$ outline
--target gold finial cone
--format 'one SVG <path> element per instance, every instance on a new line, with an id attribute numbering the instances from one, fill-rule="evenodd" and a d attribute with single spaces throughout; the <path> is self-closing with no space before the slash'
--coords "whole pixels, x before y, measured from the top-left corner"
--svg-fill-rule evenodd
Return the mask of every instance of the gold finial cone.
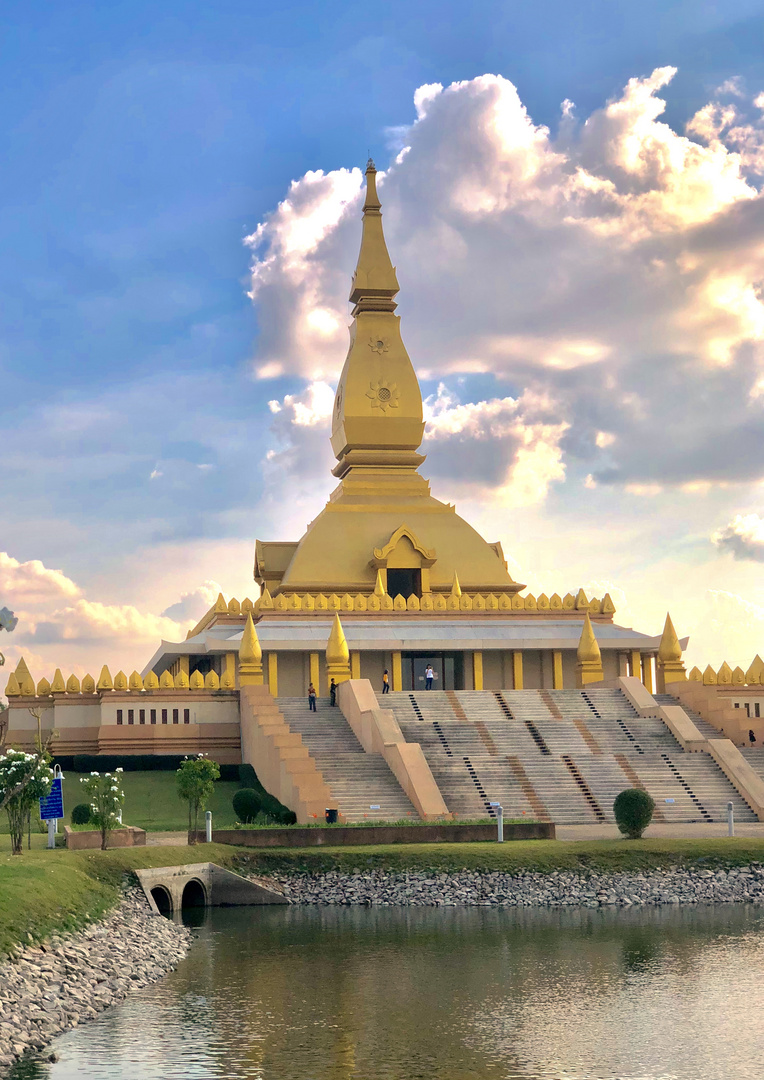
<path id="1" fill-rule="evenodd" d="M 5 690 L 6 697 L 11 697 L 20 696 L 21 692 L 19 684 L 15 672 L 10 672 L 8 680 Z"/>
<path id="2" fill-rule="evenodd" d="M 239 659 L 240 663 L 259 664 L 262 662 L 262 651 L 251 614 L 252 613 L 248 613 L 239 649 Z"/>
<path id="3" fill-rule="evenodd" d="M 374 591 L 374 595 L 380 598 L 384 596 L 386 591 L 382 577 L 382 573 L 379 568 L 377 571 L 376 581 Z"/>
<path id="4" fill-rule="evenodd" d="M 107 665 L 103 665 L 99 678 L 96 685 L 97 690 L 110 690 L 114 688 L 111 674 Z"/>
<path id="5" fill-rule="evenodd" d="M 682 657 L 682 650 L 674 627 L 669 613 L 667 613 L 663 632 L 658 651 L 658 659 L 664 662 L 672 662 L 681 661 Z"/>
<path id="6" fill-rule="evenodd" d="M 457 572 L 455 570 L 453 577 L 451 592 L 451 596 L 458 598 L 461 598 L 462 592 Z"/>
<path id="7" fill-rule="evenodd" d="M 758 653 L 746 672 L 745 678 L 748 685 L 757 685 L 764 684 L 764 662 Z"/>
<path id="8" fill-rule="evenodd" d="M 20 687 L 28 680 L 31 678 L 31 674 L 27 665 L 23 657 L 21 657 L 18 662 L 15 671 L 16 678 Z"/>
<path id="9" fill-rule="evenodd" d="M 592 628 L 591 622 L 588 611 L 585 616 L 577 650 L 577 660 L 583 663 L 587 662 L 600 664 L 601 660 L 601 652 Z"/>
<path id="10" fill-rule="evenodd" d="M 327 665 L 332 665 L 343 666 L 349 664 L 349 649 L 340 618 L 339 614 L 335 614 L 329 638 L 327 643 L 326 654 Z"/>

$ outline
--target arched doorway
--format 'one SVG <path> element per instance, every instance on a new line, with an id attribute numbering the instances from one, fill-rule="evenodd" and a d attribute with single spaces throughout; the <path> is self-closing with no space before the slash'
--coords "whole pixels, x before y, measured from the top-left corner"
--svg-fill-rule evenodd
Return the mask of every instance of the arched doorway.
<path id="1" fill-rule="evenodd" d="M 151 895 L 160 913 L 164 915 L 171 915 L 173 911 L 173 906 L 171 894 L 164 886 L 159 885 L 151 888 Z"/>
<path id="2" fill-rule="evenodd" d="M 207 904 L 207 899 L 204 887 L 198 879 L 192 879 L 188 881 L 183 890 L 182 899 L 182 907 L 184 910 L 188 908 L 204 908 Z"/>

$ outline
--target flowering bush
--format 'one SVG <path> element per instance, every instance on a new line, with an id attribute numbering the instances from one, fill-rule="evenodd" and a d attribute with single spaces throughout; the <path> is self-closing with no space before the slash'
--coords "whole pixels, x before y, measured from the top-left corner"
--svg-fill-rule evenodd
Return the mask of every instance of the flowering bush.
<path id="1" fill-rule="evenodd" d="M 213 793 L 215 780 L 220 777 L 220 769 L 218 764 L 200 753 L 196 758 L 185 758 L 177 772 L 177 787 L 179 797 L 188 801 L 190 843 L 195 843 L 199 811 L 205 809 L 207 801 Z"/>
<path id="2" fill-rule="evenodd" d="M 22 850 L 22 840 L 25 822 L 32 806 L 38 799 L 50 793 L 54 776 L 53 772 L 43 757 L 18 750 L 10 749 L 0 759 L 0 808 L 4 808 L 8 815 L 12 849 L 13 854 L 20 854 Z"/>
<path id="3" fill-rule="evenodd" d="M 106 850 L 108 835 L 121 821 L 122 808 L 124 803 L 124 793 L 121 787 L 121 768 L 117 768 L 114 773 L 91 772 L 90 777 L 80 777 L 80 783 L 84 785 L 84 791 L 90 801 L 91 819 L 101 833 L 101 849 Z"/>

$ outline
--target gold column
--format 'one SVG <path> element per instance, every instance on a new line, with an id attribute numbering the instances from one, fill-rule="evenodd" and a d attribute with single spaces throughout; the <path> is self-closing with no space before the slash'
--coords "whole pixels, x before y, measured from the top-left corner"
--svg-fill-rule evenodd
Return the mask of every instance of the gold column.
<path id="1" fill-rule="evenodd" d="M 473 684 L 474 690 L 483 690 L 483 655 L 481 651 L 473 652 Z"/>
<path id="2" fill-rule="evenodd" d="M 636 650 L 631 650 L 631 656 L 630 667 L 632 676 L 640 679 L 642 678 L 641 663 L 641 656 L 640 652 Z"/>
<path id="3" fill-rule="evenodd" d="M 189 676 L 189 657 L 187 654 L 179 656 L 179 671 L 182 671 L 185 675 Z"/>
<path id="4" fill-rule="evenodd" d="M 392 687 L 393 691 L 402 691 L 402 663 L 401 652 L 392 652 Z"/>
<path id="5" fill-rule="evenodd" d="M 268 679 L 269 691 L 273 697 L 278 697 L 278 674 L 277 653 L 271 651 L 268 655 Z"/>
<path id="6" fill-rule="evenodd" d="M 236 685 L 236 654 L 232 652 L 225 653 L 225 673 L 229 678 L 232 687 Z"/>
<path id="7" fill-rule="evenodd" d="M 513 651 L 512 657 L 513 659 L 513 688 L 517 690 L 523 689 L 523 660 L 522 651 Z"/>
<path id="8" fill-rule="evenodd" d="M 643 653 L 641 657 L 642 677 L 642 681 L 646 689 L 651 693 L 653 693 L 652 663 L 651 664 L 652 657 L 650 653 Z"/>
<path id="9" fill-rule="evenodd" d="M 360 668 L 360 652 L 354 650 L 350 655 L 351 679 L 361 679 Z"/>
<path id="10" fill-rule="evenodd" d="M 553 689 L 563 689 L 563 676 L 562 653 L 561 651 L 553 651 Z"/>
<path id="11" fill-rule="evenodd" d="M 319 684 L 320 676 L 320 672 L 319 653 L 309 653 L 309 679 L 320 695 L 321 689 Z"/>

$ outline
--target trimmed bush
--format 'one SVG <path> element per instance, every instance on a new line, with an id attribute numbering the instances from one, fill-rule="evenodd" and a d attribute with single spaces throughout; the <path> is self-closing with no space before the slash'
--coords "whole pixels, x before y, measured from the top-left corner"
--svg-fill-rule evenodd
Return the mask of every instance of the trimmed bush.
<path id="1" fill-rule="evenodd" d="M 71 812 L 71 823 L 74 825 L 84 825 L 90 822 L 91 818 L 91 808 L 89 804 L 81 803 L 74 806 Z"/>
<path id="2" fill-rule="evenodd" d="M 245 824 L 248 824 L 253 822 L 262 808 L 262 799 L 258 792 L 250 788 L 241 788 L 235 794 L 232 801 L 234 811 L 239 821 Z"/>
<path id="3" fill-rule="evenodd" d="M 259 792 L 264 795 L 265 790 L 259 780 L 253 766 L 246 763 L 238 766 L 238 777 L 241 787 L 252 789 Z"/>
<path id="4" fill-rule="evenodd" d="M 655 807 L 654 799 L 645 791 L 637 788 L 623 790 L 616 798 L 613 805 L 616 822 L 621 833 L 632 839 L 639 839 L 651 821 Z"/>

